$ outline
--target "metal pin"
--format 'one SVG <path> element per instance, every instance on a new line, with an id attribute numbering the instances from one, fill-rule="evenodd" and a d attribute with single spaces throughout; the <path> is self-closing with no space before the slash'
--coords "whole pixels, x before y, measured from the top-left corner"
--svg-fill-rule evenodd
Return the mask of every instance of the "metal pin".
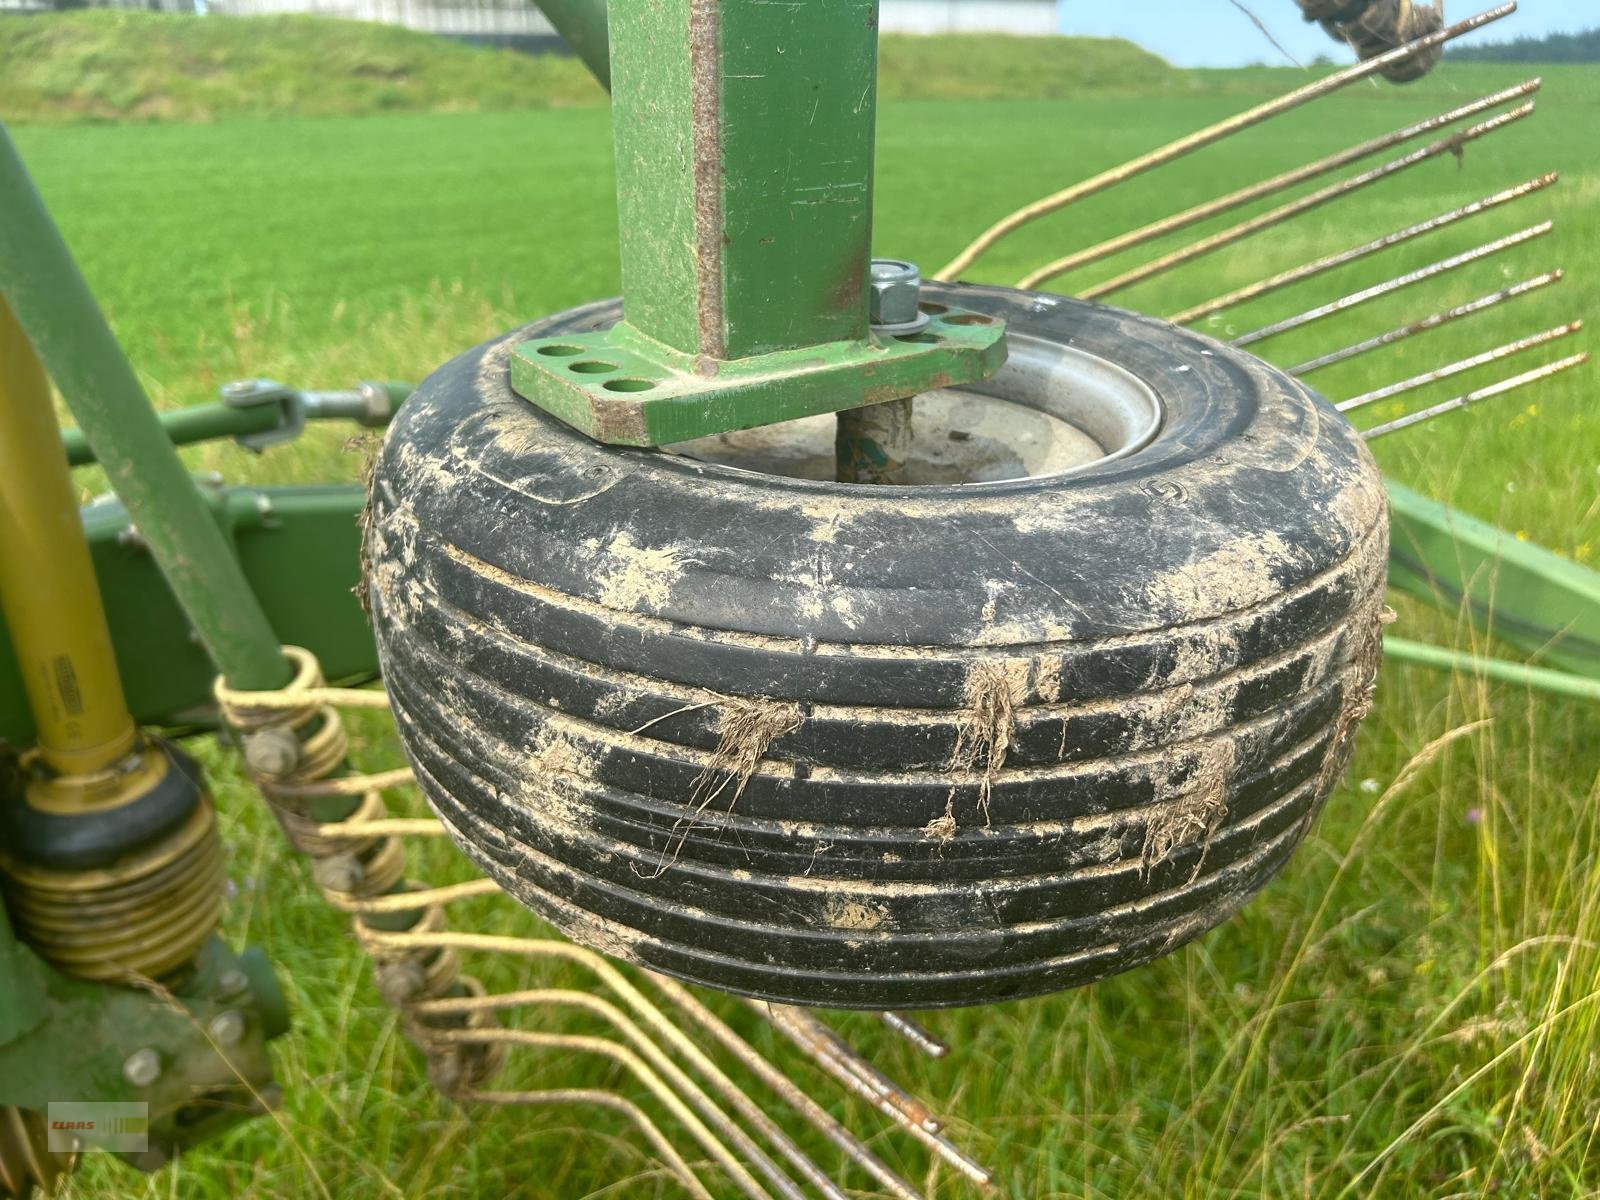
<path id="1" fill-rule="evenodd" d="M 1559 173 L 1550 173 L 1536 179 L 1344 251 L 1326 256 L 1253 283 L 1171 315 L 1167 319 L 1176 324 L 1188 324 L 1212 314 L 1261 297 L 1470 218 L 1550 187 L 1559 181 Z"/>
<path id="2" fill-rule="evenodd" d="M 1566 272 L 1557 269 L 1467 303 L 1449 309 L 1307 361 L 1289 369 L 1291 375 L 1302 376 L 1351 359 L 1500 305 L 1508 301 L 1552 285 L 1562 280 Z"/>
<path id="3" fill-rule="evenodd" d="M 1357 396 L 1336 405 L 1339 411 L 1346 412 L 1435 383 L 1576 333 L 1584 327 L 1580 320 L 1527 337 L 1417 376 Z"/>
<path id="4" fill-rule="evenodd" d="M 1543 80 L 1534 79 L 1338 152 L 1257 183 L 1063 257 L 1022 279 L 1017 286 L 1026 290 L 1055 277 L 1264 198 L 1319 177 L 1371 155 L 1538 90 Z"/>
<path id="5" fill-rule="evenodd" d="M 986 1186 L 993 1180 L 990 1172 L 963 1152 L 934 1128 L 929 1128 L 927 1109 L 863 1061 L 830 1030 L 805 1010 L 750 1000 L 748 1004 L 759 1012 L 818 1064 L 851 1091 L 894 1120 L 943 1159 L 975 1182 Z"/>
<path id="6" fill-rule="evenodd" d="M 953 279 L 1000 239 L 1020 227 L 1082 199 L 1137 176 L 1383 71 L 1387 67 L 1410 58 L 1419 51 L 1440 45 L 1515 13 L 1518 4 L 1509 2 L 1312 83 L 1159 148 L 1017 210 L 992 226 L 933 277 L 942 280 Z"/>
<path id="7" fill-rule="evenodd" d="M 1484 259 L 1495 254 L 1545 235 L 1553 229 L 1553 221 L 1546 221 L 1523 230 L 1351 294 L 1232 339 L 1233 346 L 1249 346 L 1351 309 Z"/>
<path id="8" fill-rule="evenodd" d="M 1445 414 L 1518 389 L 1588 362 L 1590 356 L 1585 352 L 1536 369 L 1361 432 L 1363 438 L 1368 441 L 1415 426 Z"/>
<path id="9" fill-rule="evenodd" d="M 949 1046 L 932 1034 L 916 1020 L 904 1014 L 891 1011 L 884 1011 L 879 1014 L 880 1019 L 891 1029 L 898 1033 L 919 1050 L 928 1056 L 936 1059 L 945 1057 L 949 1051 Z"/>
<path id="10" fill-rule="evenodd" d="M 1535 111 L 1533 103 L 1529 103 L 1411 152 L 1386 164 L 1327 187 L 1221 231 L 1104 282 L 1077 292 L 1084 299 L 1096 299 L 1152 278 L 1378 183 L 1444 154 L 1458 154 L 1465 144 L 1489 135 L 1529 116 Z"/>

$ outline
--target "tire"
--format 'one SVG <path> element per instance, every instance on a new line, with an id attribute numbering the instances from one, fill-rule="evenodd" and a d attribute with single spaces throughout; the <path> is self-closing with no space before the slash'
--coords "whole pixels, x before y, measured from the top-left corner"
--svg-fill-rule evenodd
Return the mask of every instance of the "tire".
<path id="1" fill-rule="evenodd" d="M 506 356 L 519 339 L 605 325 L 619 313 L 614 301 L 554 317 L 460 355 L 425 382 L 393 422 L 374 475 L 369 514 L 369 598 L 399 731 L 424 793 L 466 852 L 510 892 L 579 942 L 692 982 L 776 1001 L 815 1006 L 898 1008 L 982 1003 L 1087 984 L 1165 954 L 1226 919 L 1286 863 L 1342 770 L 1377 671 L 1388 531 L 1382 480 L 1362 441 L 1329 404 L 1283 373 L 1203 337 L 1127 312 L 997 288 L 931 285 L 924 295 L 1005 317 L 1016 345 L 1046 345 L 1115 362 L 1162 403 L 1161 428 L 1142 449 L 1071 473 L 964 486 L 872 487 L 766 476 L 665 453 L 602 447 L 531 407 L 508 388 Z"/>

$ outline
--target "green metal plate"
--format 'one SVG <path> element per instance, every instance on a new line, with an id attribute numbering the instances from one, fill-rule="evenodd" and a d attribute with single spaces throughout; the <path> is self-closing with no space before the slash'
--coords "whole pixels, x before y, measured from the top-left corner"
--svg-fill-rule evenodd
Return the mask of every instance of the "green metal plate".
<path id="1" fill-rule="evenodd" d="M 989 377 L 1005 360 L 1004 324 L 991 316 L 951 308 L 934 314 L 926 331 L 911 336 L 874 336 L 863 342 L 838 342 L 726 361 L 683 355 L 642 334 L 625 321 L 607 330 L 528 340 L 517 347 L 510 360 L 512 386 L 525 398 L 600 442 L 632 446 L 656 446 L 824 413 L 839 412 Z"/>

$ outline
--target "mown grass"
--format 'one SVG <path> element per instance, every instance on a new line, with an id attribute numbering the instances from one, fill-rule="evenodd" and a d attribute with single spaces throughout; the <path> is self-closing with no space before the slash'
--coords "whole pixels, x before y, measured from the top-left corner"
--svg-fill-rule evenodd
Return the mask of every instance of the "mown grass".
<path id="1" fill-rule="evenodd" d="M 327 116 L 399 111 L 497 111 L 605 103 L 605 94 L 575 58 L 477 47 L 401 28 L 304 14 L 238 18 L 104 9 L 5 17 L 0 23 L 0 120 L 40 122 L 213 120 L 233 116 Z M 1091 91 L 1123 94 L 1190 89 L 1199 80 L 1126 41 L 1079 38 L 978 37 L 884 37 L 880 82 L 885 99 L 1058 98 Z"/>
<path id="2" fill-rule="evenodd" d="M 1001 1195 L 1024 1197 L 1578 1197 L 1600 1193 L 1600 746 L 1592 707 L 1390 665 L 1347 781 L 1286 873 L 1236 920 L 1155 966 L 1071 994 L 928 1019 L 957 1049 L 942 1063 L 921 1059 L 859 1015 L 839 1022 L 891 1072 L 953 1114 L 953 1136 L 999 1169 Z M 19 142 L 159 402 L 193 404 L 242 372 L 332 386 L 361 375 L 413 376 L 517 320 L 616 290 L 609 145 L 603 109 L 19 131 Z M 293 995 L 298 1031 L 280 1045 L 285 1107 L 142 1185 L 98 1161 L 70 1189 L 75 1197 L 676 1196 L 620 1121 L 585 1111 L 459 1111 L 429 1090 L 346 935 L 258 812 L 229 760 L 210 754 L 234 850 L 231 938 L 265 944 Z M 1564 286 L 1314 380 L 1336 398 L 1594 310 L 1600 168 L 1593 139 L 1600 89 L 1587 71 L 1552 71 L 1539 119 L 1309 219 L 1118 300 L 1163 312 L 1320 252 L 1353 244 L 1555 167 L 1567 176 L 1549 203 L 1503 213 L 1235 314 L 1211 328 L 1222 337 L 1554 213 L 1559 232 L 1511 254 L 1264 350 L 1285 363 L 1560 264 L 1573 275 Z M 881 112 L 878 248 L 936 266 L 1008 208 L 1299 80 L 1285 72 L 1249 72 L 1178 94 L 1049 102 L 897 103 Z M 1394 476 L 1585 561 L 1600 541 L 1600 455 L 1589 370 L 1378 447 Z M 1451 67 L 1416 90 L 1364 88 L 1033 227 L 972 274 L 1005 283 L 1058 252 L 1516 79 L 1503 69 Z M 331 432 L 256 460 L 222 447 L 190 454 L 234 478 L 293 480 L 351 474 L 356 466 Z M 579 1084 L 613 1077 L 581 1058 L 533 1055 L 512 1083 Z M 942 1198 L 971 1193 L 898 1138 L 875 1138 L 879 1151 Z M 1404 605 L 1400 632 L 1477 645 L 1469 626 Z M 487 900 L 462 912 L 460 923 L 508 933 L 531 923 Z M 362 760 L 392 763 L 394 749 L 375 722 L 362 723 Z M 435 846 L 425 868 L 437 880 L 463 875 L 450 851 Z M 825 1095 L 831 1091 L 758 1028 L 743 1026 Z M 837 1102 L 857 1129 L 882 1128 L 865 1106 Z M 521 980 L 524 969 L 494 966 L 496 984 Z"/>

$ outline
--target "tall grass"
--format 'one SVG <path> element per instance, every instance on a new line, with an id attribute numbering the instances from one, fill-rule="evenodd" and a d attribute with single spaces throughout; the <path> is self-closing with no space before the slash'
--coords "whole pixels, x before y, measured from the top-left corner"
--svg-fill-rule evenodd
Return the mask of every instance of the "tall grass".
<path id="1" fill-rule="evenodd" d="M 1246 912 L 1194 945 L 1143 970 L 1060 996 L 928 1018 L 956 1049 L 945 1061 L 924 1060 L 859 1014 L 838 1021 L 887 1070 L 952 1114 L 953 1136 L 998 1168 L 1002 1196 L 1109 1198 L 1583 1197 L 1600 1193 L 1600 746 L 1594 709 L 1497 685 L 1389 665 L 1352 767 L 1299 856 Z M 162 403 L 195 403 L 236 373 L 331 386 L 359 376 L 413 376 L 513 322 L 615 289 L 604 111 L 22 131 L 42 186 Z M 206 749 L 234 853 L 228 937 L 266 945 L 291 992 L 297 1029 L 277 1051 L 286 1100 L 277 1121 L 254 1121 L 146 1182 L 97 1159 L 69 1187 L 71 1197 L 665 1197 L 679 1194 L 619 1119 L 585 1111 L 488 1112 L 456 1108 L 429 1089 L 342 926 L 317 896 L 226 755 Z M 1560 262 L 1574 275 L 1566 290 L 1318 381 L 1338 396 L 1595 308 L 1597 148 L 1575 134 L 1592 126 L 1600 97 L 1587 75 L 1553 74 L 1544 116 L 1519 141 L 1484 145 L 1301 227 L 1234 252 L 1133 299 L 1159 311 L 1558 166 L 1569 175 L 1555 204 L 1565 232 L 1507 260 L 1341 326 L 1347 339 Z M 1155 97 L 1063 103 L 899 104 L 882 112 L 878 248 L 932 263 L 1013 204 L 1244 103 L 1239 97 Z M 1592 419 L 1590 372 L 1436 426 L 1382 449 L 1385 467 L 1407 481 L 1584 560 L 1600 540 L 1600 443 Z M 985 266 L 1003 281 L 1062 248 L 1149 218 L 1227 183 L 1412 118 L 1471 84 L 1512 80 L 1476 67 L 1469 79 L 1445 73 L 1421 92 L 1364 91 L 1319 111 L 1030 231 Z M 223 447 L 193 452 L 234 479 L 317 479 L 354 472 L 336 434 L 256 459 Z M 530 1054 L 514 1072 L 513 1087 L 623 1082 L 598 1062 Z M 876 1136 L 874 1148 L 941 1198 L 971 1193 L 898 1137 Z M 1488 651 L 1468 621 L 1401 603 L 1402 631 Z M 464 907 L 458 924 L 494 932 L 529 931 L 535 922 L 507 902 L 487 898 Z M 824 1096 L 831 1088 L 735 1005 L 727 1016 Z M 391 765 L 398 751 L 381 721 L 363 717 L 356 732 L 362 766 Z M 432 845 L 415 873 L 442 882 L 467 877 L 458 856 Z M 491 984 L 579 977 L 489 962 Z M 195 167 L 229 147 L 238 175 L 219 184 Z M 883 1128 L 865 1105 L 834 1100 L 856 1129 Z M 1397 268 L 1460 248 L 1434 243 Z M 1275 300 L 1278 314 L 1326 288 Z M 1380 279 L 1371 264 L 1334 282 Z M 1239 330 L 1268 309 L 1228 317 Z"/>

